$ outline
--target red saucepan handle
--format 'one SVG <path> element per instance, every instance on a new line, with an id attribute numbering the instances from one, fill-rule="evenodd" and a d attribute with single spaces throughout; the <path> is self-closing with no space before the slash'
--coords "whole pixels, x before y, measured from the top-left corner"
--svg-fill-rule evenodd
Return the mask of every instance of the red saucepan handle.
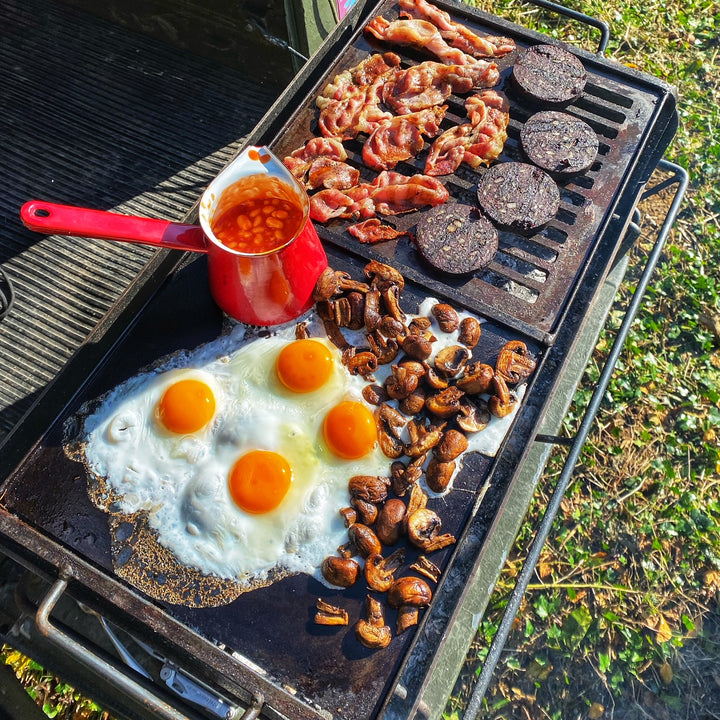
<path id="1" fill-rule="evenodd" d="M 47 234 L 56 234 L 132 242 L 181 250 L 207 253 L 208 249 L 201 226 L 173 222 L 166 220 L 130 216 L 109 212 L 57 204 L 36 200 L 31 200 L 24 204 L 20 212 L 24 225 L 34 231 Z"/>

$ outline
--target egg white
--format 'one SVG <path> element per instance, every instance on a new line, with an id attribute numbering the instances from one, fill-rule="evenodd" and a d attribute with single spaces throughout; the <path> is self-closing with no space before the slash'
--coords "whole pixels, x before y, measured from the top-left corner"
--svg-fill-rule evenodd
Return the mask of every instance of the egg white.
<path id="1" fill-rule="evenodd" d="M 277 378 L 274 365 L 278 352 L 293 338 L 287 331 L 276 336 L 257 339 L 227 353 L 226 340 L 211 343 L 173 363 L 176 367 L 161 366 L 129 381 L 108 394 L 99 410 L 87 419 L 85 453 L 90 470 L 102 476 L 120 497 L 120 509 L 127 514 L 145 510 L 161 544 L 170 549 L 179 561 L 200 571 L 250 584 L 260 583 L 271 574 L 310 573 L 346 539 L 346 529 L 337 511 L 348 504 L 347 482 L 355 474 L 387 474 L 389 463 L 378 447 L 364 458 L 350 461 L 336 457 L 327 447 L 322 436 L 322 422 L 327 412 L 343 399 L 362 401 L 363 378 L 351 376 L 342 365 L 339 351 L 325 339 L 317 339 L 331 349 L 334 360 L 332 375 L 324 386 L 316 391 L 298 394 L 286 389 Z M 282 455 L 292 467 L 293 480 L 286 496 L 277 508 L 263 515 L 247 514 L 234 503 L 228 489 L 228 474 L 238 458 L 250 450 L 268 450 Z M 166 431 L 156 417 L 155 408 L 166 387 L 185 376 L 203 380 L 212 388 L 216 401 L 216 416 L 196 434 L 178 436 Z"/>

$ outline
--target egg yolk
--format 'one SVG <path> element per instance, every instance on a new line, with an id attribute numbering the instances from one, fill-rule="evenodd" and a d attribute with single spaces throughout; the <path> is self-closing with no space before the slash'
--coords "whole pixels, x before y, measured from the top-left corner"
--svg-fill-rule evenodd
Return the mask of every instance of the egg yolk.
<path id="1" fill-rule="evenodd" d="M 322 343 L 311 339 L 301 339 L 293 342 L 285 346 L 278 355 L 276 366 L 277 375 L 282 384 L 291 391 L 298 393 L 304 393 L 311 392 L 320 388 L 327 382 L 333 370 L 334 360 L 329 348 Z"/>
<path id="2" fill-rule="evenodd" d="M 166 390 L 157 406 L 158 417 L 166 429 L 177 434 L 183 434 L 194 433 L 206 425 L 214 416 L 216 404 L 214 395 L 211 388 L 204 382 L 194 379 L 184 379 L 173 384 Z"/>
<path id="3" fill-rule="evenodd" d="M 254 514 L 261 514 L 269 512 L 279 506 L 289 489 L 292 479 L 292 470 L 285 458 L 274 452 L 256 450 L 241 456 L 232 468 L 229 478 L 229 490 L 234 502 L 244 511 Z"/>
<path id="4" fill-rule="evenodd" d="M 371 411 L 363 404 L 351 401 L 343 401 L 330 410 L 326 416 L 323 425 L 323 432 L 326 443 L 334 454 L 345 459 L 355 459 L 367 455 L 373 448 L 377 440 L 377 430 L 375 420 Z"/>

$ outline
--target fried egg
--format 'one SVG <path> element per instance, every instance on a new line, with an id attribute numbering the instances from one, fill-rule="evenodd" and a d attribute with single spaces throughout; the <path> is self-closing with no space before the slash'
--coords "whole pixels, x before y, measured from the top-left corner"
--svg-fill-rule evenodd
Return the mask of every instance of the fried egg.
<path id="1" fill-rule="evenodd" d="M 131 379 L 107 395 L 98 410 L 86 419 L 85 460 L 91 472 L 101 476 L 118 497 L 119 510 L 127 514 L 144 511 L 160 542 L 182 563 L 204 573 L 235 580 L 247 589 L 265 584 L 272 578 L 299 572 L 311 573 L 348 538 L 339 510 L 348 504 L 347 481 L 355 474 L 387 475 L 389 462 L 379 449 L 373 411 L 361 397 L 366 381 L 351 375 L 343 365 L 339 351 L 325 338 L 295 340 L 292 328 L 271 337 L 257 338 L 232 350 L 233 340 L 224 338 Z"/>

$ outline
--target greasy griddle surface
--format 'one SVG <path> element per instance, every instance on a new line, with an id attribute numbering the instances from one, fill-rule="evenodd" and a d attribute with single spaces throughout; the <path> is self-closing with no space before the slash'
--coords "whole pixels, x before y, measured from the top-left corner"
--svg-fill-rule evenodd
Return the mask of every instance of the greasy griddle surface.
<path id="1" fill-rule="evenodd" d="M 352 624 L 362 616 L 366 590 L 363 581 L 350 590 L 331 590 L 306 575 L 299 575 L 242 595 L 228 606 L 200 610 L 164 604 L 165 611 L 210 641 L 221 643 L 252 661 L 281 686 L 291 688 L 308 701 L 343 717 L 361 720 L 372 717 L 385 697 L 414 634 L 412 630 L 394 639 L 389 648 L 375 653 L 364 648 L 354 639 Z M 108 516 L 96 509 L 87 497 L 84 466 L 66 458 L 62 448 L 62 418 L 52 428 L 39 447 L 11 479 L 4 503 L 8 510 L 47 533 L 84 558 L 112 573 Z M 86 400 L 94 399 L 166 354 L 214 339 L 223 332 L 223 319 L 211 300 L 207 289 L 205 259 L 198 259 L 172 277 L 67 413 L 69 417 Z M 451 494 L 429 502 L 443 518 L 443 532 L 461 534 L 478 492 L 492 468 L 492 459 L 475 453 L 469 456 Z M 348 609 L 351 626 L 347 628 L 321 628 L 312 622 L 317 597 Z M 487 322 L 476 354 L 493 364 L 501 346 L 509 339 L 523 337 Z M 364 261 L 330 255 L 331 265 L 361 278 Z M 412 312 L 426 292 L 410 283 L 403 292 L 402 307 Z M 452 547 L 431 555 L 435 563 L 444 567 L 452 552 Z M 387 621 L 394 628 L 395 612 L 388 610 Z M 530 340 L 529 347 L 535 355 L 542 349 Z M 410 550 L 409 562 L 419 553 Z"/>
<path id="2" fill-rule="evenodd" d="M 345 230 L 352 220 L 333 219 L 324 225 L 316 224 L 323 240 L 366 256 L 385 260 L 408 276 L 439 291 L 450 287 L 456 299 L 549 344 L 571 292 L 620 195 L 621 184 L 642 151 L 646 134 L 654 121 L 658 97 L 663 94 L 629 83 L 627 78 L 614 78 L 607 65 L 582 56 L 589 77 L 583 95 L 565 111 L 586 121 L 599 136 L 599 154 L 593 166 L 583 174 L 558 181 L 561 197 L 560 210 L 547 227 L 525 238 L 510 232 L 501 232 L 498 252 L 488 267 L 463 280 L 442 275 L 425 265 L 408 237 L 369 246 L 360 244 Z M 337 74 L 358 64 L 374 52 L 392 51 L 401 56 L 403 68 L 434 57 L 367 38 L 360 30 L 269 144 L 281 158 L 303 145 L 312 136 L 321 136 L 315 99 Z M 510 81 L 513 63 L 526 46 L 536 43 L 514 34 L 518 50 L 496 61 L 501 71 L 501 82 L 494 88 L 505 92 L 511 103 L 508 139 L 498 162 L 525 161 L 519 138 L 523 123 L 537 110 L 519 98 Z M 450 193 L 451 200 L 477 206 L 476 184 L 486 169 L 462 164 L 455 174 L 439 177 Z M 513 35 L 504 29 L 482 25 L 467 7 L 440 2 L 434 3 L 481 35 Z M 351 164 L 361 169 L 361 182 L 371 182 L 378 174 L 362 164 L 362 143 L 367 136 L 362 134 L 355 140 L 344 142 Z M 442 131 L 467 121 L 463 102 L 469 94 L 450 97 Z M 425 160 L 434 139 L 430 138 L 416 158 L 398 164 L 395 170 L 409 176 L 424 171 Z M 397 229 L 413 231 L 427 210 L 382 218 Z M 384 2 L 371 15 L 381 14 L 391 21 L 399 16 L 395 2 Z"/>

